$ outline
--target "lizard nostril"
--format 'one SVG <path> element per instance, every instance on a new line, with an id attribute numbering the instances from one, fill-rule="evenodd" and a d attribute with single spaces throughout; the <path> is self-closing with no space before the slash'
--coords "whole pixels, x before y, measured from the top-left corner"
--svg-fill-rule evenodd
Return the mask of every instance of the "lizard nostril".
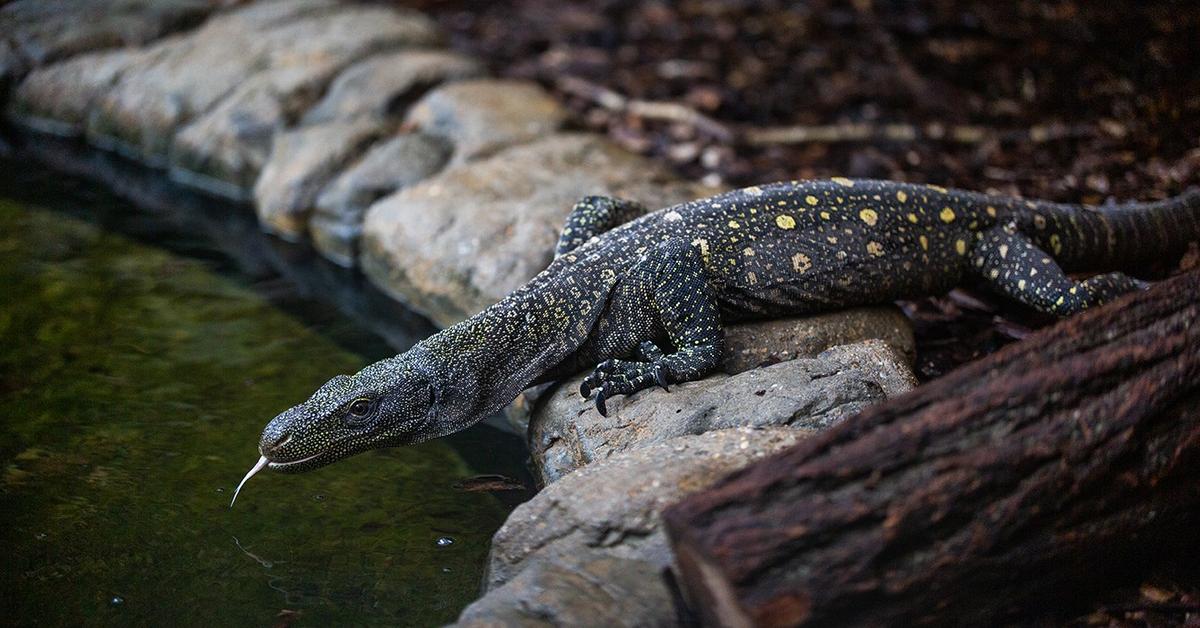
<path id="1" fill-rule="evenodd" d="M 292 438 L 292 433 L 285 432 L 277 437 L 273 441 L 267 442 L 266 439 L 266 435 L 264 435 L 264 441 L 260 446 L 261 453 L 265 456 L 269 456 L 288 443 Z"/>

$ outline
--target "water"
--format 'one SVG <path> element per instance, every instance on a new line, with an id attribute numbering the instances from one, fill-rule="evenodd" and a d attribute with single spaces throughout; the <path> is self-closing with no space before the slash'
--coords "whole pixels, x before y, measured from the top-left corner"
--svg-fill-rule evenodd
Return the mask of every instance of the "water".
<path id="1" fill-rule="evenodd" d="M 364 454 L 306 475 L 259 474 L 245 486 L 234 510 L 227 508 L 234 486 L 256 458 L 257 435 L 269 417 L 306 396 L 333 374 L 352 371 L 392 351 L 376 336 L 259 269 L 250 273 L 200 240 L 177 235 L 173 252 L 97 225 L 116 212 L 165 241 L 160 223 L 90 186 L 63 177 L 30 176 L 26 166 L 0 161 L 0 541 L 5 553 L 0 570 L 0 602 L 4 625 L 432 625 L 449 621 L 477 595 L 489 538 L 512 507 L 491 494 L 456 491 L 453 484 L 478 473 L 513 473 L 520 454 L 495 431 L 480 427 L 452 440 Z"/>

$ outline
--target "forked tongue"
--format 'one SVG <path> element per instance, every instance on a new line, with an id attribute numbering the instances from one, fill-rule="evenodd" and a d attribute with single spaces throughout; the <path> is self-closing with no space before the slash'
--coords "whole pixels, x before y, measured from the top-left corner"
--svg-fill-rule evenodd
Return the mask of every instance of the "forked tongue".
<path id="1" fill-rule="evenodd" d="M 234 494 L 229 506 L 231 509 L 242 487 L 249 479 L 267 465 L 268 459 L 263 455 L 254 466 L 249 471 L 241 481 L 235 490 Z"/>

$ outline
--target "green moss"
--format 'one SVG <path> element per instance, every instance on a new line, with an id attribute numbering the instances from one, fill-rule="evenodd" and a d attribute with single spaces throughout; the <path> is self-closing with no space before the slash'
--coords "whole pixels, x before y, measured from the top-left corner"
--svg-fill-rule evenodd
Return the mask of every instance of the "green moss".
<path id="1" fill-rule="evenodd" d="M 506 510 L 488 494 L 454 492 L 449 485 L 470 472 L 451 448 L 439 443 L 363 455 L 307 475 L 260 474 L 247 485 L 234 511 L 227 508 L 232 488 L 257 457 L 257 435 L 269 417 L 306 396 L 333 373 L 355 371 L 363 362 L 231 281 L 190 262 L 60 215 L 0 202 L 0 425 L 0 541 L 6 553 L 0 579 L 5 624 L 269 625 L 284 608 L 303 613 L 296 625 L 427 625 L 450 620 L 476 595 L 489 537 L 502 521 Z M 457 543 L 440 549 L 434 542 L 439 536 L 452 536 Z"/>

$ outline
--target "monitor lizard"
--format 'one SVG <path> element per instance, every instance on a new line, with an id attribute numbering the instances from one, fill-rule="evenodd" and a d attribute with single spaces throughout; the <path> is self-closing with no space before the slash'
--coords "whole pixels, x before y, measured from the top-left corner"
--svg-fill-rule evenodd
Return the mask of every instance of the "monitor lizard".
<path id="1" fill-rule="evenodd" d="M 1200 189 L 1159 202 L 1091 207 L 1024 200 L 908 183 L 835 178 L 754 186 L 650 212 L 634 202 L 602 196 L 586 197 L 574 207 L 562 232 L 552 263 L 533 279 L 487 309 L 416 344 L 407 352 L 369 365 L 354 375 L 336 375 L 305 401 L 279 414 L 261 433 L 259 465 L 282 471 L 306 471 L 372 448 L 416 443 L 463 429 L 502 408 L 528 386 L 591 369 L 579 391 L 603 414 L 611 397 L 703 378 L 720 366 L 725 322 L 814 312 L 942 294 L 971 276 L 1037 310 L 1064 317 L 1144 285 L 1119 271 L 1178 256 L 1200 237 Z M 1102 273 L 1078 282 L 1067 273 Z"/>

